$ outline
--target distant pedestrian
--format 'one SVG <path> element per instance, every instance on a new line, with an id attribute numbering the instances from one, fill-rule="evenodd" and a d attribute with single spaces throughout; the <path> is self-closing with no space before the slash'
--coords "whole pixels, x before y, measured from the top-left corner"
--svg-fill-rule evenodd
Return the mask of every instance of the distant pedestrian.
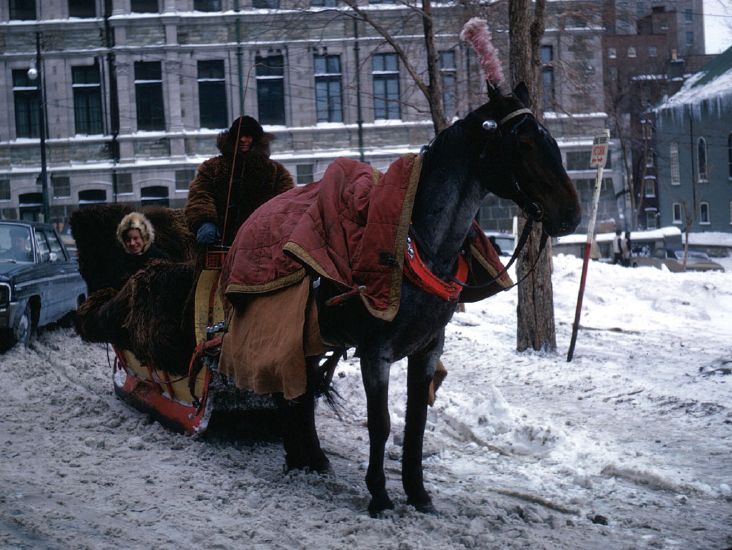
<path id="1" fill-rule="evenodd" d="M 496 252 L 499 256 L 503 253 L 500 247 L 497 243 L 495 237 L 496 236 L 489 236 L 489 240 Z"/>
<path id="2" fill-rule="evenodd" d="M 623 253 L 623 266 L 628 267 L 631 265 L 632 251 L 630 232 L 626 230 L 625 235 L 625 249 Z"/>
<path id="3" fill-rule="evenodd" d="M 620 229 L 618 229 L 613 240 L 613 264 L 625 265 L 625 258 L 628 257 L 628 252 L 626 239 L 624 238 Z"/>

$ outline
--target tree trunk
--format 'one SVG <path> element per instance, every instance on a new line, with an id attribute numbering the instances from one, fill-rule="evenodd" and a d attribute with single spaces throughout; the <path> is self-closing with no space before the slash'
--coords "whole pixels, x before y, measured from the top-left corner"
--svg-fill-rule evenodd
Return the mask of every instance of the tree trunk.
<path id="1" fill-rule="evenodd" d="M 428 84 L 428 94 L 427 98 L 436 135 L 446 128 L 449 124 L 445 117 L 443 101 L 443 95 L 438 53 L 435 44 L 434 30 L 431 7 L 431 0 L 422 0 L 422 9 L 423 13 L 422 17 L 425 42 L 427 52 Z"/>
<path id="2" fill-rule="evenodd" d="M 542 231 L 541 224 L 536 223 L 524 248 L 517 262 L 516 275 L 518 280 L 525 278 L 518 288 L 517 327 L 517 351 L 524 351 L 530 347 L 535 350 L 556 350 L 556 336 L 554 319 L 553 292 L 551 277 L 551 246 L 549 242 L 537 262 Z M 538 69 L 540 65 L 539 48 L 544 29 L 544 16 L 545 0 L 537 0 L 533 3 L 534 13 L 530 10 L 532 4 L 531 0 L 509 0 L 510 73 L 512 86 L 524 81 L 534 102 L 533 108 L 536 115 L 541 119 L 542 97 Z M 524 216 L 519 217 L 519 234 L 527 221 Z"/>

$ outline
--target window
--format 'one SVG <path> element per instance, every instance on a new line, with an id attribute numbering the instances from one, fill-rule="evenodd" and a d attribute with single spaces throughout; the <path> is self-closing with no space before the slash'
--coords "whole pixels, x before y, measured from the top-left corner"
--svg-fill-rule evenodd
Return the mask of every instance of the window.
<path id="1" fill-rule="evenodd" d="M 395 4 L 396 2 L 396 0 L 369 0 L 369 4 Z"/>
<path id="2" fill-rule="evenodd" d="M 148 131 L 165 129 L 165 118 L 163 98 L 161 67 L 161 62 L 134 62 L 136 104 L 137 110 L 137 124 L 138 130 L 144 130 Z"/>
<path id="3" fill-rule="evenodd" d="M 646 229 L 658 229 L 658 212 L 654 209 L 650 209 L 645 211 L 646 217 Z"/>
<path id="4" fill-rule="evenodd" d="M 90 190 L 79 191 L 78 195 L 79 197 L 79 205 L 82 207 L 97 204 L 106 203 L 106 191 L 98 189 L 92 189 Z"/>
<path id="5" fill-rule="evenodd" d="M 117 175 L 117 194 L 133 194 L 132 175 L 129 173 L 122 173 Z"/>
<path id="6" fill-rule="evenodd" d="M 627 57 L 630 58 L 636 58 L 636 51 L 635 47 L 631 47 L 633 46 L 629 47 L 628 48 L 627 53 Z"/>
<path id="7" fill-rule="evenodd" d="M 555 101 L 554 79 L 553 66 L 553 46 L 541 46 L 540 51 L 540 58 L 542 66 L 542 90 L 543 94 L 542 98 L 543 104 L 543 108 L 547 110 L 553 110 Z"/>
<path id="8" fill-rule="evenodd" d="M 206 61 L 198 61 L 198 83 L 200 126 L 204 128 L 226 128 L 228 124 L 228 114 L 226 100 L 226 89 L 224 60 L 208 60 Z"/>
<path id="9" fill-rule="evenodd" d="M 442 81 L 444 114 L 448 121 L 457 115 L 457 70 L 454 50 L 439 51 L 439 58 L 441 77 Z"/>
<path id="10" fill-rule="evenodd" d="M 36 9 L 35 0 L 9 0 L 9 20 L 36 20 Z"/>
<path id="11" fill-rule="evenodd" d="M 52 181 L 53 195 L 54 198 L 66 198 L 71 196 L 70 189 L 70 178 L 67 176 L 52 176 L 51 181 Z"/>
<path id="12" fill-rule="evenodd" d="M 710 216 L 710 206 L 708 202 L 700 202 L 699 207 L 700 207 L 699 216 L 700 224 L 704 225 L 708 225 L 711 223 Z"/>
<path id="13" fill-rule="evenodd" d="M 176 191 L 187 191 L 191 182 L 194 178 L 196 173 L 195 169 L 186 169 L 182 170 L 175 170 L 175 187 Z"/>
<path id="14" fill-rule="evenodd" d="M 279 9 L 280 5 L 279 0 L 252 0 L 253 7 L 260 9 Z"/>
<path id="15" fill-rule="evenodd" d="M 732 225 L 732 201 L 730 201 L 729 206 L 730 221 L 730 225 Z"/>
<path id="16" fill-rule="evenodd" d="M 399 68 L 397 55 L 392 53 L 386 53 L 384 54 L 374 54 L 372 61 L 373 76 L 374 114 L 375 119 L 401 119 L 400 98 Z"/>
<path id="17" fill-rule="evenodd" d="M 649 151 L 645 153 L 645 167 L 648 168 L 653 168 L 654 166 L 654 161 L 653 154 Z"/>
<path id="18" fill-rule="evenodd" d="M 672 203 L 672 223 L 677 224 L 683 224 L 682 211 L 682 205 L 679 203 Z"/>
<path id="19" fill-rule="evenodd" d="M 673 141 L 670 145 L 670 165 L 671 185 L 680 185 L 680 173 L 679 156 L 678 143 Z"/>
<path id="20" fill-rule="evenodd" d="M 647 197 L 655 197 L 655 184 L 654 180 L 650 179 L 646 179 L 644 182 L 644 196 Z"/>
<path id="21" fill-rule="evenodd" d="M 167 187 L 163 186 L 149 186 L 141 189 L 141 201 L 143 205 L 148 205 L 155 204 L 167 207 L 169 206 L 169 192 Z"/>
<path id="22" fill-rule="evenodd" d="M 693 31 L 688 31 L 685 33 L 686 41 L 686 45 L 693 45 L 694 41 L 694 35 Z"/>
<path id="23" fill-rule="evenodd" d="M 194 10 L 199 11 L 203 11 L 207 12 L 214 11 L 221 11 L 221 0 L 194 0 Z"/>
<path id="24" fill-rule="evenodd" d="M 728 179 L 732 180 L 732 134 L 731 132 L 728 136 L 728 140 L 727 144 L 728 148 Z"/>
<path id="25" fill-rule="evenodd" d="M 684 12 L 684 18 L 685 22 L 689 23 L 693 22 L 693 13 L 692 9 L 687 8 Z"/>
<path id="26" fill-rule="evenodd" d="M 0 180 L 0 200 L 7 201 L 11 199 L 10 185 L 10 181 L 6 179 L 2 179 L 4 180 Z"/>
<path id="27" fill-rule="evenodd" d="M 44 230 L 43 233 L 48 243 L 49 248 L 51 253 L 55 253 L 58 260 L 62 260 L 66 259 L 63 248 L 57 236 L 53 231 L 49 230 Z"/>
<path id="28" fill-rule="evenodd" d="M 34 228 L 34 238 L 36 245 L 37 252 L 41 262 L 46 262 L 50 261 L 50 250 L 49 245 L 44 234 L 42 230 L 38 228 Z"/>
<path id="29" fill-rule="evenodd" d="M 699 182 L 703 182 L 708 180 L 707 173 L 707 152 L 706 141 L 703 137 L 699 137 L 697 143 L 697 158 L 698 180 Z"/>
<path id="30" fill-rule="evenodd" d="M 311 0 L 311 6 L 314 7 L 336 7 L 337 5 L 337 0 Z"/>
<path id="31" fill-rule="evenodd" d="M 12 70 L 15 115 L 16 137 L 21 137 L 36 138 L 40 136 L 39 116 L 40 106 L 40 97 L 38 88 L 35 82 L 32 81 L 28 78 L 26 69 Z"/>
<path id="32" fill-rule="evenodd" d="M 617 55 L 617 53 L 616 48 L 608 48 L 608 58 L 611 59 L 616 59 Z"/>
<path id="33" fill-rule="evenodd" d="M 266 57 L 255 57 L 258 108 L 259 120 L 260 124 L 272 124 L 285 125 L 284 86 L 284 59 L 282 55 L 274 55 Z"/>
<path id="34" fill-rule="evenodd" d="M 72 67 L 72 86 L 74 102 L 75 130 L 76 134 L 103 134 L 102 121 L 102 109 L 101 88 L 99 66 L 95 64 L 90 66 Z"/>
<path id="35" fill-rule="evenodd" d="M 135 13 L 157 13 L 159 10 L 158 4 L 158 0 L 131 0 L 131 11 Z"/>
<path id="36" fill-rule="evenodd" d="M 69 17 L 90 18 L 96 17 L 95 0 L 69 0 L 68 4 L 69 8 Z"/>
<path id="37" fill-rule="evenodd" d="M 648 50 L 648 53 L 649 57 L 657 57 L 657 48 L 654 46 L 650 46 Z"/>
<path id="38" fill-rule="evenodd" d="M 566 170 L 589 170 L 591 157 L 590 151 L 567 151 L 566 156 Z"/>
<path id="39" fill-rule="evenodd" d="M 641 17 L 645 15 L 645 6 L 643 2 L 636 2 L 636 16 Z"/>
<path id="40" fill-rule="evenodd" d="M 316 110 L 317 122 L 343 122 L 342 94 L 341 81 L 342 77 L 340 55 L 314 55 L 315 90 Z"/>
<path id="41" fill-rule="evenodd" d="M 296 167 L 296 183 L 299 185 L 310 183 L 314 181 L 313 170 L 313 164 L 297 164 Z"/>

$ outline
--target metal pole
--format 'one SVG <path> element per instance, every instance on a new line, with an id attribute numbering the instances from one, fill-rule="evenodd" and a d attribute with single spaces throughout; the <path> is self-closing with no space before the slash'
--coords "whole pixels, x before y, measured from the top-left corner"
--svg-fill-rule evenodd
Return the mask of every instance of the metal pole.
<path id="1" fill-rule="evenodd" d="M 43 222 L 49 222 L 49 208 L 48 179 L 46 157 L 46 110 L 45 97 L 44 74 L 42 66 L 41 51 L 41 33 L 36 31 L 36 55 L 37 85 L 39 93 L 39 128 L 40 142 L 41 164 L 41 172 L 40 176 L 42 189 L 42 210 Z"/>
<path id="2" fill-rule="evenodd" d="M 359 40 L 358 21 L 355 17 L 353 20 L 354 38 L 354 44 L 356 87 L 357 124 L 358 130 L 358 137 L 359 157 L 361 162 L 365 161 L 363 133 L 363 123 L 361 97 L 360 64 L 360 49 Z"/>
<path id="3" fill-rule="evenodd" d="M 239 11 L 240 11 L 240 5 L 239 0 L 235 0 L 234 5 L 234 10 L 237 14 L 236 18 L 235 35 L 237 45 L 236 48 L 237 73 L 238 77 L 238 91 L 239 107 L 238 114 L 235 113 L 234 119 L 244 114 L 244 98 L 245 94 L 243 76 L 243 47 L 241 43 L 241 23 Z"/>
<path id="4" fill-rule="evenodd" d="M 587 240 L 585 244 L 582 271 L 574 320 L 570 345 L 567 357 L 567 362 L 571 362 L 573 355 L 577 337 L 587 273 L 591 252 L 592 241 L 594 236 L 596 219 L 603 172 L 606 157 L 607 147 L 607 141 L 609 138 L 609 130 L 605 130 L 605 155 L 603 155 L 602 161 L 597 164 L 597 169 L 595 185 L 592 201 L 590 218 L 588 224 Z"/>

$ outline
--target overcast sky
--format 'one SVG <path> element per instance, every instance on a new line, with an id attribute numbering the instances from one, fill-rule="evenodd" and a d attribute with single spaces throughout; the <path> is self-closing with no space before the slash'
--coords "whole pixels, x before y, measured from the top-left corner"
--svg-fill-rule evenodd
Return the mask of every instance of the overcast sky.
<path id="1" fill-rule="evenodd" d="M 732 45 L 732 0 L 704 0 L 705 26 L 705 51 L 709 54 L 720 53 Z"/>

